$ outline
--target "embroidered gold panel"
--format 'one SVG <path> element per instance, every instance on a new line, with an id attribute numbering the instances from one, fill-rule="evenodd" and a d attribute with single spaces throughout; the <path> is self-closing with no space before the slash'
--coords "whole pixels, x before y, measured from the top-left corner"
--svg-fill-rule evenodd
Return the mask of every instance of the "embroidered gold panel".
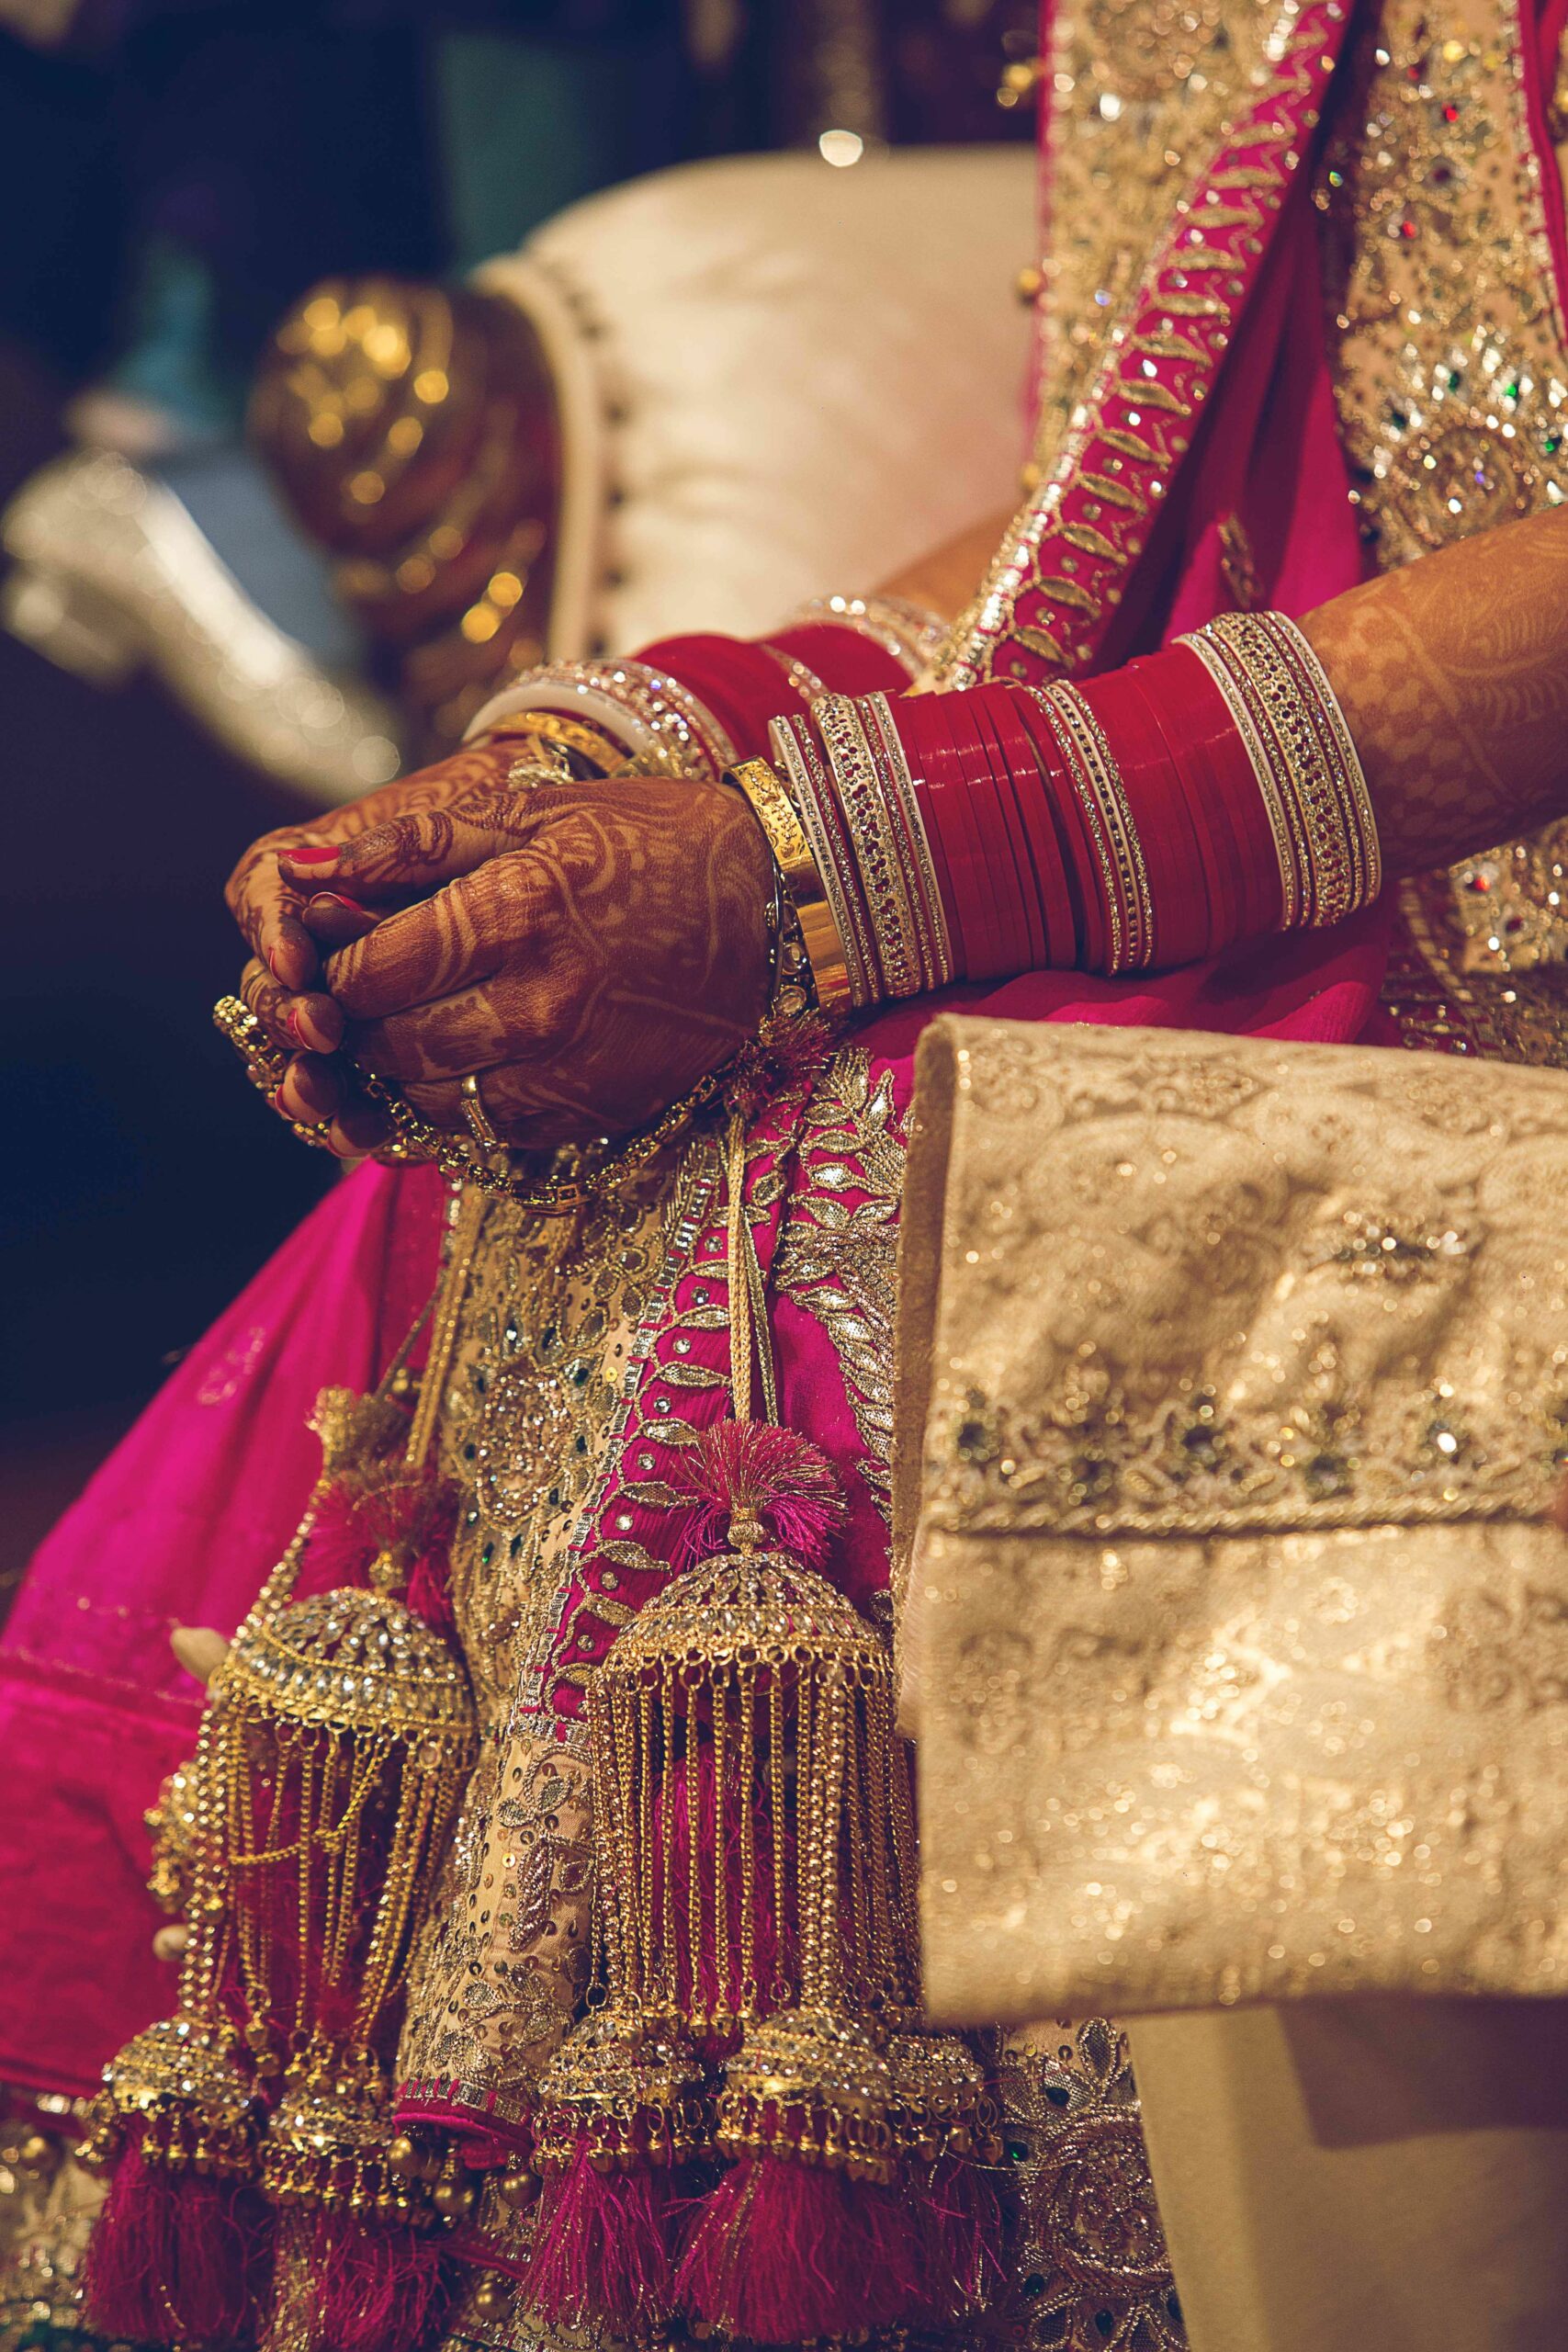
<path id="1" fill-rule="evenodd" d="M 1030 479 L 1043 480 L 1055 463 L 1078 402 L 1170 222 L 1174 205 L 1208 163 L 1229 109 L 1260 61 L 1280 8 L 1270 0 L 1100 0 L 1063 10 L 1055 21 L 1049 59 L 1048 245 L 1042 261 L 1040 408 Z M 1216 206 L 1205 214 L 1211 227 L 1224 227 Z"/>
<path id="2" fill-rule="evenodd" d="M 575 1217 L 533 1217 L 505 1201 L 488 1205 L 461 1318 L 443 1435 L 446 1464 L 466 1496 L 452 1577 L 458 1632 L 480 1710 L 483 1746 L 412 1976 L 399 2078 L 478 2110 L 515 2111 L 569 2023 L 586 1985 L 592 1811 L 587 1764 L 580 1741 L 541 1704 L 547 1664 L 562 1640 L 564 1597 L 573 1549 L 586 1542 L 610 1475 L 638 1326 L 669 1283 L 696 1204 L 713 1190 L 717 1148 L 703 1136 L 668 1167 Z M 617 1563 L 603 1562 L 593 1615 L 611 1623 L 633 1613 L 616 1600 Z"/>
<path id="3" fill-rule="evenodd" d="M 1365 537 L 1380 567 L 1403 562 L 1473 532 L 1561 502 L 1568 492 L 1568 344 L 1546 228 L 1545 207 L 1560 199 L 1531 145 L 1514 9 L 1470 0 L 1384 0 L 1348 70 L 1314 193 L 1323 219 L 1336 398 Z M 1448 995 L 1479 999 L 1497 1048 L 1519 1059 L 1563 1060 L 1568 1015 L 1555 967 L 1568 957 L 1568 826 L 1557 825 L 1453 869 L 1451 912 L 1433 907 L 1417 932 L 1417 987 L 1395 987 L 1392 1000 L 1413 1043 L 1446 1042 L 1422 1019 L 1420 966 Z"/>
<path id="4" fill-rule="evenodd" d="M 571 1558 L 585 1529 L 616 1524 L 616 1477 L 628 1468 L 648 1500 L 627 1397 L 640 1339 L 654 1322 L 673 1349 L 724 1308 L 691 1274 L 693 1229 L 715 1204 L 716 1154 L 704 1141 L 662 1182 L 582 1224 L 529 1219 L 503 1204 L 486 1210 L 459 1329 L 445 1435 L 447 1463 L 467 1493 L 455 1577 L 461 1632 L 481 1696 L 488 1739 L 462 1817 L 436 1916 L 415 1969 L 399 2075 L 479 2111 L 514 2114 L 581 1998 L 592 1817 L 584 1754 L 544 1709 L 547 1681 L 570 1667 Z M 1007 2150 L 1010 2259 L 994 2309 L 970 2331 L 920 2339 L 932 2351 L 1179 2352 L 1183 2338 L 1158 2227 L 1123 2036 L 1105 2019 L 987 2040 Z M 832 1058 L 800 1120 L 773 1269 L 775 1287 L 819 1320 L 839 1358 L 874 1494 L 886 1489 L 896 1241 L 905 1165 L 904 1126 L 889 1078 L 852 1046 Z M 477 2271 L 447 2341 L 504 2352 L 577 2352 L 582 2339 L 541 2326 L 517 2303 L 504 2309 Z M 530 2221 L 506 2208 L 488 2177 L 477 2224 L 513 2263 L 527 2254 Z M 764 1165 L 753 1189 L 757 1205 L 781 1198 L 783 1172 Z M 615 1612 L 616 1560 L 593 1613 Z M 660 1417 L 660 1443 L 683 1442 L 678 1414 Z M 624 1538 L 627 1572 L 652 1564 Z"/>
<path id="5" fill-rule="evenodd" d="M 864 1451 L 862 1472 L 880 1502 L 886 1506 L 893 1430 L 892 1365 L 897 1221 L 906 1165 L 906 1136 L 890 1080 L 885 1071 L 874 1083 L 865 1050 L 849 1046 L 831 1060 L 807 1109 L 797 1146 L 798 1176 L 786 1208 L 773 1271 L 776 1289 L 818 1318 L 834 1348 Z"/>
<path id="6" fill-rule="evenodd" d="M 1348 69 L 1314 194 L 1324 222 L 1325 288 L 1333 322 L 1330 347 L 1343 442 L 1355 472 L 1363 529 L 1381 566 L 1395 564 L 1568 495 L 1568 354 L 1554 293 L 1540 165 L 1530 146 L 1513 9 L 1478 0 L 1383 0 Z"/>
<path id="7" fill-rule="evenodd" d="M 1545 1515 L 1568 1454 L 1568 1078 L 1423 1056 L 1167 1033 L 942 1020 L 921 1041 L 908 1198 L 945 1198 L 906 1236 L 907 1309 L 899 1352 L 931 1365 L 922 1495 L 903 1633 L 919 1747 L 926 1990 L 936 2018 L 1142 2010 L 1348 1991 L 1568 1992 L 1568 1546 Z"/>
<path id="8" fill-rule="evenodd" d="M 977 2038 L 995 2084 L 1016 2216 L 1009 2248 L 1009 2282 L 977 2332 L 990 2352 L 1180 2352 L 1186 2342 L 1152 2184 L 1125 2034 L 1105 2018 L 1076 2024 L 1047 2024 Z"/>

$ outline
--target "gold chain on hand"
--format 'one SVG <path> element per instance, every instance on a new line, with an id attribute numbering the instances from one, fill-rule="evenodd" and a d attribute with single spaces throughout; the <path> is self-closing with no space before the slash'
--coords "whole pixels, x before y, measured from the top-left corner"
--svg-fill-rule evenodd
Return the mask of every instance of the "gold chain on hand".
<path id="1" fill-rule="evenodd" d="M 375 1157 L 392 1163 L 434 1162 L 445 1172 L 490 1193 L 542 1213 L 565 1213 L 617 1189 L 648 1166 L 719 1092 L 728 1073 L 710 1072 L 642 1132 L 565 1176 L 529 1180 L 495 1164 L 466 1138 L 439 1130 L 423 1118 L 390 1084 L 372 1072 L 357 1072 L 367 1092 L 388 1115 L 395 1130 L 392 1143 L 378 1148 Z M 241 1056 L 250 1080 L 270 1101 L 281 1084 L 290 1058 L 272 1043 L 259 1020 L 239 999 L 225 995 L 214 1008 L 213 1023 Z M 311 1125 L 289 1120 L 293 1133 L 313 1148 L 326 1148 L 327 1121 Z"/>
<path id="2" fill-rule="evenodd" d="M 812 1033 L 808 1041 L 824 1057 L 832 1026 L 820 1004 L 795 901 L 787 897 L 775 851 L 774 887 L 767 916 L 771 962 L 768 1008 L 756 1036 L 667 1108 L 651 1125 L 592 1159 L 573 1148 L 570 1173 L 533 1179 L 514 1173 L 505 1147 L 488 1151 L 474 1139 L 440 1130 L 421 1115 L 395 1087 L 373 1071 L 356 1071 L 367 1094 L 388 1114 L 394 1137 L 373 1155 L 389 1163 L 433 1162 L 446 1174 L 535 1212 L 563 1215 L 615 1191 L 648 1167 L 723 1091 L 744 1097 L 779 1075 L 776 1050 L 791 1032 Z M 236 997 L 226 994 L 213 1009 L 214 1024 L 239 1054 L 251 1081 L 272 1103 L 292 1057 L 271 1040 L 259 1018 Z M 292 1133 L 313 1148 L 326 1148 L 330 1120 L 312 1124 L 289 1119 Z M 799 1049 L 785 1058 L 805 1067 Z"/>

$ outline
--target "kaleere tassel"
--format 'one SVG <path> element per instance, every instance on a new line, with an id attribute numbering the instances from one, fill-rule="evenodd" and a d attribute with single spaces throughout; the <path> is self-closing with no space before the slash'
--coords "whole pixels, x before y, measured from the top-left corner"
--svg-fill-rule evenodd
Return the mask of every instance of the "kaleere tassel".
<path id="1" fill-rule="evenodd" d="M 324 1475 L 300 1529 L 211 1679 L 191 1782 L 190 1901 L 179 2015 L 135 2039 L 111 2064 L 94 2117 L 91 2153 L 117 2175 L 89 2255 L 92 2322 L 113 2335 L 200 2344 L 243 2344 L 257 2332 L 252 2262 L 197 2260 L 200 2230 L 218 2246 L 212 2191 L 236 2191 L 284 2233 L 317 2279 L 309 2338 L 322 2352 L 410 2352 L 436 2316 L 446 2287 L 439 2196 L 397 2163 L 386 2052 L 405 1968 L 477 1743 L 473 1702 L 461 1665 L 444 1637 L 440 1531 L 446 1500 L 426 1468 L 477 1223 L 478 1202 L 465 1204 L 442 1285 L 422 1394 L 411 1422 L 390 1393 L 403 1356 L 374 1397 L 323 1391 L 315 1421 L 323 1442 Z M 323 1510 L 323 1544 L 311 1558 L 311 1540 Z M 407 1429 L 400 1461 L 387 1444 Z M 185 2189 L 171 2219 L 167 2189 Z M 220 2294 L 209 2274 L 231 2273 Z"/>
<path id="2" fill-rule="evenodd" d="M 627 1944 L 635 1930 L 617 1899 L 627 1883 L 619 1876 L 616 1791 L 601 1788 L 597 1807 L 599 1972 L 607 1983 L 608 1997 L 570 2032 L 540 2080 L 533 2161 L 541 2177 L 530 2257 L 521 2284 L 525 2305 L 547 2322 L 562 2327 L 603 2326 L 620 2335 L 637 2333 L 672 2317 L 677 2220 L 686 2167 L 711 2146 L 712 2121 L 704 2073 L 689 2039 L 670 2018 L 643 2009 L 627 1977 Z"/>
<path id="3" fill-rule="evenodd" d="M 209 1711 L 202 1724 L 195 1759 L 182 1770 L 192 1819 L 182 1865 L 189 1917 L 177 2013 L 136 2035 L 105 2070 L 104 2086 L 89 2107 L 80 2159 L 86 2170 L 109 2176 L 108 2192 L 88 2245 L 84 2291 L 90 2323 L 107 2335 L 138 2341 L 248 2344 L 256 2333 L 262 2211 L 254 2188 L 263 2114 L 245 2045 L 219 2002 L 229 1949 L 216 1817 L 213 1724 Z"/>
<path id="4" fill-rule="evenodd" d="M 981 2066 L 962 2040 L 954 2035 L 906 2031 L 891 2036 L 886 2052 L 894 2084 L 894 2129 L 906 2151 L 907 2172 L 928 2225 L 923 2234 L 926 2253 L 925 2315 L 937 2324 L 953 2323 L 986 2308 L 1003 2278 L 1003 2218 L 996 2175 L 1004 2151 L 993 2130 L 994 2107 Z"/>
<path id="5" fill-rule="evenodd" d="M 598 1902 L 619 2005 L 725 2062 L 713 2138 L 726 2170 L 692 2209 L 673 2297 L 694 2331 L 779 2346 L 893 2326 L 927 2307 L 929 2257 L 905 2176 L 898 2089 L 885 2045 L 915 2014 L 913 1819 L 886 1644 L 816 1568 L 845 1519 L 836 1473 L 806 1440 L 780 1426 L 760 1267 L 743 1201 L 745 1136 L 738 1115 L 729 1133 L 729 1302 L 734 1422 L 705 1433 L 681 1481 L 694 1498 L 685 1548 L 725 1547 L 679 1574 L 623 1631 L 589 1687 L 587 1706 L 599 1824 Z M 768 1421 L 750 1420 L 754 1369 Z"/>
<path id="6" fill-rule="evenodd" d="M 688 2044 L 637 2014 L 623 2000 L 611 2008 L 592 2013 L 570 2034 L 540 2082 L 540 2132 L 535 2156 L 543 2177 L 536 2211 L 533 2251 L 523 2278 L 523 2301 L 542 2318 L 559 2326 L 602 2325 L 624 2336 L 669 2321 L 673 2312 L 674 2250 L 682 2167 L 705 2149 L 710 2132 L 702 2071 Z"/>

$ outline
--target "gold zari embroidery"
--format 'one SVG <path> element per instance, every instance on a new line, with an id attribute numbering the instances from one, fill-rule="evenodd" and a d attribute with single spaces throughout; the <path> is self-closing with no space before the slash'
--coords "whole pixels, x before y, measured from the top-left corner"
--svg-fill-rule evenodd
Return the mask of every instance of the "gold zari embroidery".
<path id="1" fill-rule="evenodd" d="M 1345 1992 L 1561 1994 L 1568 1985 L 1561 1854 L 1568 1828 L 1568 1557 L 1548 1513 L 1568 1447 L 1568 1087 L 1556 1073 L 1273 1041 L 943 1020 L 922 1041 L 909 1174 L 899 1374 L 926 1444 L 903 1630 L 907 1702 L 919 1731 L 928 2004 L 934 2018 L 1144 2010 Z"/>
<path id="2" fill-rule="evenodd" d="M 561 1650 L 555 1671 L 578 1679 L 579 1641 L 562 1617 L 575 1548 L 586 1541 L 634 1362 L 634 1332 L 689 1239 L 694 1208 L 713 1179 L 714 1143 L 701 1134 L 669 1165 L 574 1217 L 539 1217 L 503 1201 L 488 1204 L 458 1336 L 444 1439 L 447 1467 L 468 1495 L 454 1554 L 454 1598 L 460 1636 L 479 1705 L 484 1742 L 445 1872 L 442 1896 L 413 1967 L 399 2076 L 482 2109 L 494 2098 L 505 2111 L 525 2096 L 570 2021 L 585 1984 L 592 1808 L 585 1759 L 542 1705 L 547 1664 Z M 592 1609 L 596 1624 L 610 1627 L 632 1614 L 615 1599 L 617 1565 L 606 1556 Z"/>

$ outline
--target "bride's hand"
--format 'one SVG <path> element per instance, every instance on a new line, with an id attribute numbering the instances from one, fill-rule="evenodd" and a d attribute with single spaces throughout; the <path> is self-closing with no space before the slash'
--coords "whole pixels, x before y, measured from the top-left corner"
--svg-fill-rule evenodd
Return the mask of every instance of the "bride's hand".
<path id="1" fill-rule="evenodd" d="M 434 1125 L 465 1133 L 459 1080 L 477 1075 L 484 1114 L 502 1140 L 530 1149 L 627 1133 L 649 1124 L 754 1034 L 766 1005 L 773 868 L 767 844 L 743 797 L 731 790 L 656 776 L 510 790 L 493 786 L 441 808 L 404 814 L 345 844 L 334 862 L 279 860 L 285 884 L 302 890 L 307 876 L 335 902 L 394 910 L 329 958 L 323 976 L 334 1007 L 347 1021 L 344 1051 L 355 1066 L 385 1075 Z M 332 1117 L 338 1148 L 373 1148 L 386 1131 L 369 1102 L 325 1095 L 342 1085 L 342 1069 L 314 1055 L 292 1064 L 281 1107 Z M 247 975 L 246 1001 L 266 1019 L 267 976 L 254 965 Z M 333 910 L 320 896 L 300 902 L 304 925 L 332 924 Z"/>
<path id="2" fill-rule="evenodd" d="M 341 1040 L 342 1018 L 321 985 L 321 950 L 358 935 L 374 919 L 343 904 L 322 911 L 324 919 L 308 927 L 302 917 L 305 904 L 319 886 L 313 876 L 333 869 L 336 852 L 402 817 L 434 812 L 500 790 L 519 750 L 514 741 L 500 741 L 470 747 L 306 823 L 276 830 L 259 838 L 242 856 L 226 884 L 226 900 L 265 979 L 265 1004 L 254 1004 L 279 1042 L 291 1050 L 333 1051 Z"/>

